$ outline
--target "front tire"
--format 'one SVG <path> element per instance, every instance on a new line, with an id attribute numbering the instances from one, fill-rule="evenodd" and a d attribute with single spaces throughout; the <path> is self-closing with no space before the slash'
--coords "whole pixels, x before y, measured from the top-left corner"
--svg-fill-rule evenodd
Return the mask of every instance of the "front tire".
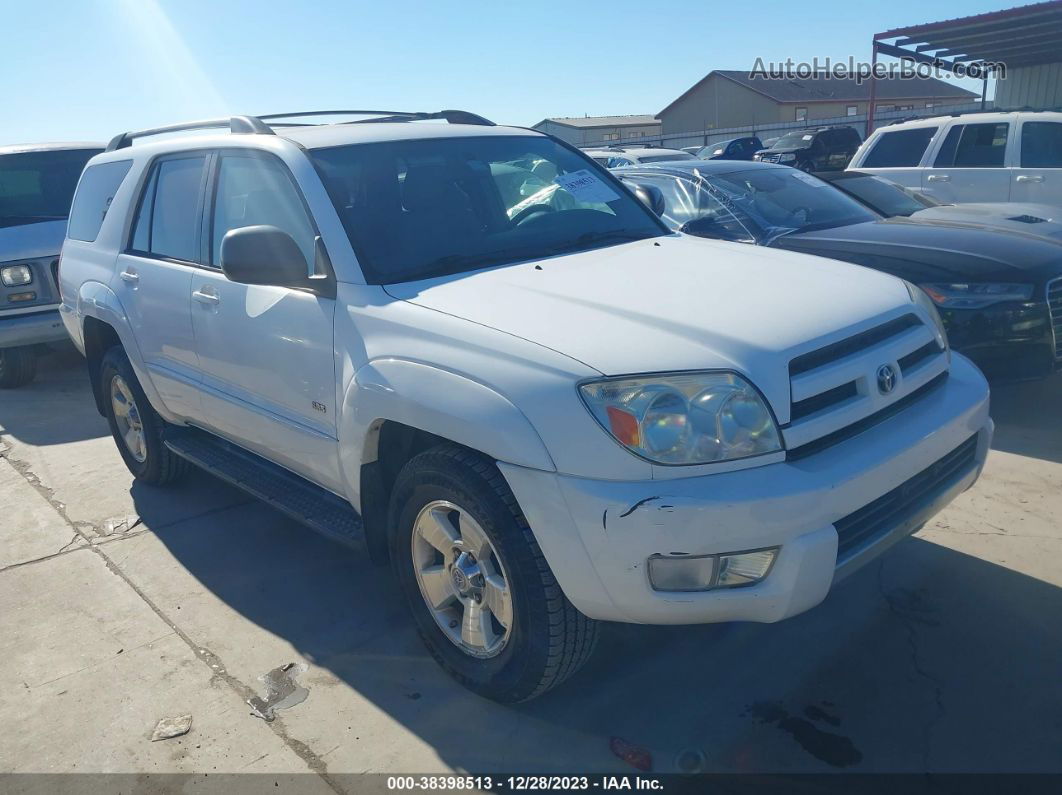
<path id="1" fill-rule="evenodd" d="M 33 346 L 16 347 L 0 349 L 0 388 L 7 389 L 21 387 L 33 381 L 36 375 L 37 363 L 37 354 Z"/>
<path id="2" fill-rule="evenodd" d="M 116 345 L 104 355 L 100 367 L 100 386 L 102 402 L 117 447 L 128 468 L 137 480 L 152 485 L 165 485 L 180 479 L 187 471 L 189 464 L 167 448 L 163 440 L 164 422 L 151 406 L 123 349 Z"/>
<path id="3" fill-rule="evenodd" d="M 400 472 L 391 497 L 389 542 L 392 563 L 420 635 L 432 656 L 457 681 L 480 695 L 500 702 L 516 702 L 535 698 L 568 678 L 588 660 L 597 640 L 597 623 L 581 614 L 564 596 L 502 475 L 490 458 L 448 443 L 415 456 Z"/>

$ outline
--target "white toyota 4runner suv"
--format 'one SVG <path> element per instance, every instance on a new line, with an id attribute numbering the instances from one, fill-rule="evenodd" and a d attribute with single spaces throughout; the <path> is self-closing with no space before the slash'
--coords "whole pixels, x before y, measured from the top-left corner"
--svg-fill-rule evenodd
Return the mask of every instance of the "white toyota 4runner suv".
<path id="1" fill-rule="evenodd" d="M 60 267 L 62 317 L 87 361 L 97 402 L 132 473 L 147 484 L 170 483 L 191 461 L 318 530 L 391 561 L 424 642 L 443 667 L 477 693 L 506 702 L 534 698 L 578 670 L 595 645 L 597 620 L 673 624 L 736 621 L 776 622 L 820 603 L 834 582 L 912 532 L 978 478 L 991 438 L 987 383 L 966 358 L 950 352 L 936 310 L 921 290 L 873 270 L 791 253 L 699 239 L 671 232 L 618 180 L 576 150 L 544 133 L 498 126 L 468 112 L 360 113 L 344 124 L 291 124 L 291 116 L 235 118 L 120 135 L 88 165 L 80 183 Z M 224 131 L 131 143 L 155 133 L 224 126 Z"/>

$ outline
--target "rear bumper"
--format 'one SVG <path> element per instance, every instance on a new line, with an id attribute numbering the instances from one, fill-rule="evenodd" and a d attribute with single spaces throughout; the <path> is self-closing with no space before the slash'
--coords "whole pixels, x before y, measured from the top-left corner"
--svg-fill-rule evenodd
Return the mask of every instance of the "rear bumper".
<path id="1" fill-rule="evenodd" d="M 500 464 L 565 594 L 581 611 L 594 618 L 641 623 L 677 624 L 734 621 L 774 622 L 801 612 L 822 601 L 832 585 L 910 534 L 977 479 L 987 454 L 993 427 L 988 415 L 988 388 L 980 372 L 965 358 L 955 355 L 949 378 L 943 385 L 888 420 L 852 438 L 806 458 L 737 471 L 693 478 L 637 482 L 595 481 Z M 652 590 L 646 569 L 649 556 L 717 554 L 776 546 L 782 548 L 767 578 L 754 586 L 710 591 L 673 593 Z M 893 495 L 901 494 L 966 443 L 967 457 L 904 503 L 858 545 L 846 544 L 839 559 L 837 526 Z"/>
<path id="2" fill-rule="evenodd" d="M 36 312 L 18 315 L 6 315 L 0 312 L 0 348 L 7 348 L 68 340 L 68 335 L 57 310 L 52 308 Z"/>

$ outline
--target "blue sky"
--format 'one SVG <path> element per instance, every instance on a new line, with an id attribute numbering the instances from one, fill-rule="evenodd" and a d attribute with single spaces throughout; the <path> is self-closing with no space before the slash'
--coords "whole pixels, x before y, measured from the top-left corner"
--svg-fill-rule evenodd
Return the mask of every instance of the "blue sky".
<path id="1" fill-rule="evenodd" d="M 425 110 L 452 107 L 473 110 L 497 121 L 528 126 L 547 116 L 656 113 L 710 70 L 750 68 L 756 58 L 810 60 L 813 56 L 869 60 L 871 35 L 877 31 L 1010 7 L 1006 0 L 925 3 L 914 0 L 866 3 L 855 0 L 731 2 L 535 2 L 422 2 L 387 0 L 0 0 L 5 50 L 0 85 L 0 144 L 52 140 L 104 140 L 122 130 L 219 115 L 350 107 Z"/>

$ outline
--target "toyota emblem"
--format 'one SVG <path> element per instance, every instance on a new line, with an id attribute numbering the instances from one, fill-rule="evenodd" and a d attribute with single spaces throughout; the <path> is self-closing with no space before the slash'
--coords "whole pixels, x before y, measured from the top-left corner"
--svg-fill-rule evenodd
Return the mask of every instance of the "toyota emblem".
<path id="1" fill-rule="evenodd" d="M 897 374 L 894 368 L 889 364 L 883 364 L 878 369 L 876 375 L 879 392 L 884 395 L 892 392 L 896 386 Z"/>

